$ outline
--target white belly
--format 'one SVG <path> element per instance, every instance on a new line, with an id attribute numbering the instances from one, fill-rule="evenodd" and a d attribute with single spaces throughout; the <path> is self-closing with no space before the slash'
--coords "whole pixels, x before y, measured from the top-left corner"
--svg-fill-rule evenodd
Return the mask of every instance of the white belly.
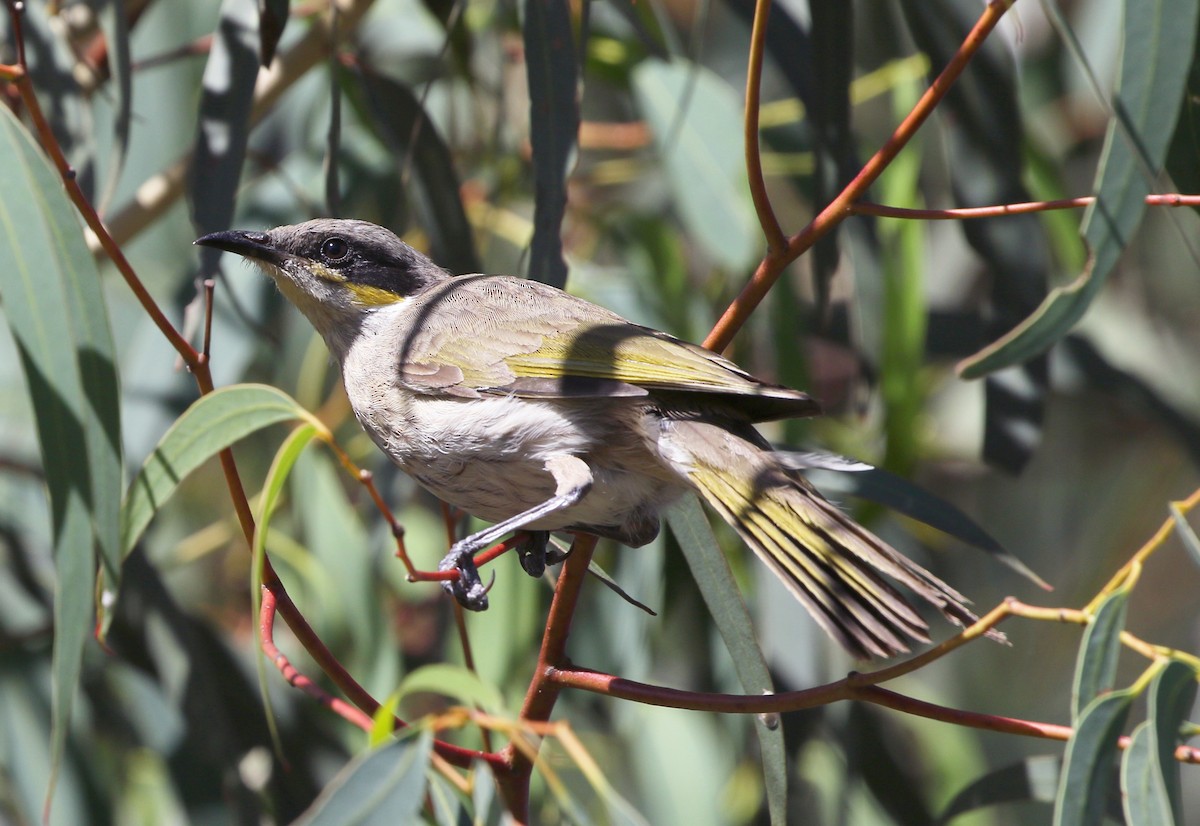
<path id="1" fill-rule="evenodd" d="M 557 484 L 544 463 L 554 455 L 570 455 L 585 460 L 592 473 L 592 488 L 578 504 L 529 525 L 534 530 L 553 530 L 584 526 L 613 526 L 616 534 L 645 535 L 647 520 L 657 523 L 658 510 L 681 493 L 687 484 L 657 455 L 658 419 L 645 414 L 633 399 L 540 400 L 510 396 L 485 396 L 475 399 L 440 398 L 415 395 L 395 387 L 366 389 L 359 382 L 350 398 L 357 417 L 373 440 L 403 469 L 439 498 L 487 521 L 501 521 L 544 502 L 554 496 Z"/>

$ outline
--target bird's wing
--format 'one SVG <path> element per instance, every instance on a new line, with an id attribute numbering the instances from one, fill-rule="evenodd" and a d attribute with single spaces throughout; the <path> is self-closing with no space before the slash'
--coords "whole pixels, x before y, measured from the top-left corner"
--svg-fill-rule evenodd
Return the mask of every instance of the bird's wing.
<path id="1" fill-rule="evenodd" d="M 405 383 L 417 392 L 472 396 L 487 392 L 546 398 L 669 395 L 684 401 L 702 396 L 739 398 L 738 408 L 755 420 L 819 414 L 818 403 L 799 391 L 763 383 L 720 355 L 655 330 L 631 323 L 608 310 L 538 282 L 495 276 L 467 276 L 439 285 L 405 311 L 416 319 L 400 356 Z M 422 323 L 420 317 L 437 315 L 438 324 Z"/>

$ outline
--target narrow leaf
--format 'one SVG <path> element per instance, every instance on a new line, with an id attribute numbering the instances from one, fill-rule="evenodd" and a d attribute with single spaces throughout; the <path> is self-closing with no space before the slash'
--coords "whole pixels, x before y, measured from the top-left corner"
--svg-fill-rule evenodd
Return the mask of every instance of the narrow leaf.
<path id="1" fill-rule="evenodd" d="M 1175 523 L 1177 533 L 1195 563 L 1200 564 L 1200 538 L 1187 520 L 1185 515 L 1175 503 L 1170 503 L 1170 511 Z"/>
<path id="2" fill-rule="evenodd" d="M 425 797 L 426 773 L 430 766 L 433 738 L 431 732 L 423 731 L 417 736 L 396 741 L 354 760 L 329 784 L 307 812 L 294 822 L 293 826 L 389 826 L 393 824 L 416 823 Z"/>
<path id="3" fill-rule="evenodd" d="M 499 690 L 493 685 L 485 682 L 474 672 L 464 667 L 451 664 L 433 664 L 418 668 L 406 676 L 395 691 L 400 703 L 409 695 L 416 693 L 433 693 L 453 698 L 463 705 L 470 707 L 476 706 L 491 714 L 502 714 L 505 710 L 505 704 Z"/>
<path id="4" fill-rule="evenodd" d="M 181 481 L 204 462 L 221 450 L 250 434 L 269 425 L 290 420 L 312 420 L 311 415 L 285 393 L 267 385 L 244 384 L 221 388 L 199 399 L 177 419 L 148 458 L 127 492 L 121 511 L 120 532 L 122 554 L 128 554 L 141 536 L 154 514 L 171 496 Z"/>
<path id="5" fill-rule="evenodd" d="M 105 36 L 107 46 L 108 64 L 115 86 L 116 110 L 114 118 L 112 156 L 103 193 L 98 199 L 99 211 L 104 214 L 113 194 L 118 186 L 128 153 L 132 115 L 132 72 L 128 22 L 126 4 L 120 0 L 106 0 L 98 17 Z"/>
<path id="6" fill-rule="evenodd" d="M 727 559 L 721 551 L 697 497 L 690 495 L 684 497 L 667 512 L 667 521 L 681 548 L 708 608 L 730 654 L 745 692 L 749 694 L 773 693 L 774 688 L 766 662 L 755 636 L 752 621 L 741 594 L 736 587 Z M 771 823 L 780 825 L 786 823 L 787 768 L 782 729 L 757 719 L 754 728 L 759 740 Z"/>
<path id="7" fill-rule="evenodd" d="M 1125 4 L 1124 49 L 1119 86 L 1094 187 L 1096 200 L 1084 216 L 1082 230 L 1090 249 L 1090 260 L 1082 273 L 1069 284 L 1053 289 L 1037 310 L 1011 332 L 958 365 L 963 378 L 974 378 L 1024 361 L 1040 353 L 1061 339 L 1079 320 L 1103 285 L 1140 223 L 1145 207 L 1144 199 L 1156 184 L 1179 115 L 1196 37 L 1200 0 L 1128 0 Z"/>
<path id="8" fill-rule="evenodd" d="M 662 59 L 669 59 L 676 35 L 672 32 L 664 28 L 659 16 L 661 4 L 655 0 L 612 0 L 611 6 L 630 26 L 637 41 L 650 55 Z"/>
<path id="9" fill-rule="evenodd" d="M 260 62 L 263 67 L 268 67 L 274 58 L 276 48 L 285 28 L 289 14 L 289 0 L 260 0 L 259 7 L 259 54 Z M 331 13 L 336 13 L 336 6 L 331 6 Z"/>
<path id="10" fill-rule="evenodd" d="M 1099 826 L 1105 813 L 1108 799 L 1113 788 L 1113 770 L 1120 734 L 1135 695 L 1130 689 L 1110 693 L 1093 700 L 1078 717 L 1074 733 L 1068 742 L 1056 801 L 1053 826 Z"/>
<path id="11" fill-rule="evenodd" d="M 943 130 L 952 167 L 951 184 L 955 203 L 965 207 L 1033 201 L 1025 185 L 1027 141 L 1016 96 L 1016 70 L 1012 49 L 999 38 L 988 38 L 949 91 L 939 110 L 944 113 Z M 1010 215 L 1001 220 L 957 222 L 963 236 L 988 272 L 989 304 L 982 333 L 989 341 L 1002 335 L 1035 310 L 1046 295 L 1052 257 L 1040 214 Z M 987 462 L 1016 475 L 1025 464 L 1040 440 L 1049 362 L 1043 357 L 988 377 L 985 388 L 984 457 Z M 927 2 L 900 4 L 918 49 L 929 55 L 931 67 L 943 67 L 954 57 L 976 16 L 978 10 L 953 0 L 931 0 Z M 1079 244 L 1074 220 L 1069 228 L 1073 244 Z"/>
<path id="12" fill-rule="evenodd" d="M 849 495 L 875 502 L 939 530 L 989 554 L 1033 583 L 1046 590 L 1051 590 L 1050 586 L 967 515 L 953 504 L 886 470 L 844 458 L 845 465 L 840 467 L 831 462 L 801 465 L 806 477 L 824 492 L 839 495 Z M 812 454 L 799 454 L 808 463 Z M 797 454 L 787 453 L 789 461 Z"/>
<path id="13" fill-rule="evenodd" d="M 1181 799 L 1179 763 L 1174 758 L 1175 749 L 1180 739 L 1180 728 L 1190 711 L 1197 692 L 1197 674 L 1192 668 L 1179 661 L 1171 661 L 1154 676 L 1150 689 L 1147 720 L 1136 729 L 1122 764 L 1122 787 L 1127 822 L 1141 826 L 1172 826 L 1185 823 Z"/>
<path id="14" fill-rule="evenodd" d="M 388 76 L 362 68 L 352 81 L 342 84 L 349 102 L 375 131 L 380 141 L 389 148 L 401 167 L 402 177 L 412 180 L 409 190 L 418 222 L 429 237 L 431 254 L 438 263 L 456 273 L 479 272 L 480 264 L 476 253 L 472 228 L 467 218 L 460 195 L 460 182 L 451 152 L 432 120 L 410 88 Z"/>
<path id="15" fill-rule="evenodd" d="M 1153 725 L 1148 719 L 1134 729 L 1128 746 L 1123 756 L 1121 768 L 1121 786 L 1126 822 L 1140 826 L 1171 826 L 1175 824 L 1170 801 L 1159 767 Z"/>
<path id="16" fill-rule="evenodd" d="M 1028 801 L 1054 803 L 1063 761 L 1058 755 L 1036 755 L 990 772 L 973 781 L 954 796 L 938 819 L 938 823 L 946 823 L 959 815 L 982 808 L 1003 803 Z"/>
<path id="17" fill-rule="evenodd" d="M 0 107 L 0 270 L 0 297 L 20 355 L 34 410 L 53 519 L 54 557 L 57 568 L 54 609 L 53 712 L 50 797 L 61 758 L 74 695 L 80 678 L 82 652 L 91 628 L 96 569 L 95 552 L 97 545 L 109 577 L 117 579 L 119 557 L 117 535 L 121 465 L 119 407 L 113 345 L 96 265 L 85 246 L 76 213 L 63 192 L 60 180 L 29 135 L 7 107 Z"/>
<path id="18" fill-rule="evenodd" d="M 571 23 L 571 6 L 559 0 L 524 0 L 523 32 L 530 101 L 530 135 L 535 184 L 534 233 L 530 251 L 529 277 L 560 288 L 566 284 L 567 270 L 561 242 L 561 226 L 567 203 L 567 175 L 576 148 L 580 119 L 578 85 L 579 73 Z"/>
<path id="19" fill-rule="evenodd" d="M 691 238 L 720 268 L 735 272 L 751 266 L 761 254 L 763 241 L 750 199 L 744 168 L 744 142 L 741 128 L 742 100 L 726 81 L 705 68 L 681 62 L 668 63 L 649 58 L 638 65 L 630 77 L 638 109 L 653 131 L 655 144 L 665 166 L 676 209 Z M 694 83 L 693 92 L 685 92 Z"/>
<path id="20" fill-rule="evenodd" d="M 203 77 L 203 93 L 200 101 L 198 129 L 189 189 L 194 227 L 202 234 L 227 229 L 233 216 L 234 202 L 246 151 L 253 94 L 259 69 L 258 6 L 256 0 L 224 0 Z M 216 273 L 220 250 L 205 246 L 200 252 L 203 273 Z"/>
<path id="21" fill-rule="evenodd" d="M 1100 695 L 1111 690 L 1114 683 L 1121 645 L 1120 636 L 1124 628 L 1127 607 L 1128 591 L 1123 589 L 1111 594 L 1101 603 L 1092 621 L 1085 630 L 1078 654 L 1072 697 L 1072 719 L 1077 721 L 1084 708 Z"/>

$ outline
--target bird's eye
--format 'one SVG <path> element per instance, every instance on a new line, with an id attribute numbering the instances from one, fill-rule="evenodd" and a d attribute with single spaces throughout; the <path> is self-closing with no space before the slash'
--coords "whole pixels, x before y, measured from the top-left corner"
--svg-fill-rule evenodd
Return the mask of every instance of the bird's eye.
<path id="1" fill-rule="evenodd" d="M 349 247 L 346 241 L 339 237 L 330 237 L 323 242 L 321 248 L 321 254 L 324 259 L 331 261 L 338 261 L 343 259 L 349 254 Z"/>

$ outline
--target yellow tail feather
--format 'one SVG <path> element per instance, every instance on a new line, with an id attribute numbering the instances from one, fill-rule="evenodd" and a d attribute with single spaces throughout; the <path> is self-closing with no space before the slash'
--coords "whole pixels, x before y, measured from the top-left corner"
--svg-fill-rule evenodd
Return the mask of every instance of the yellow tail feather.
<path id="1" fill-rule="evenodd" d="M 957 625 L 971 624 L 975 619 L 962 595 L 856 523 L 771 454 L 716 426 L 692 423 L 709 447 L 718 447 L 721 461 L 705 461 L 710 450 L 694 451 L 687 475 L 696 488 L 807 608 L 816 621 L 854 656 L 864 659 L 907 652 L 909 641 L 928 642 L 928 627 L 904 597 L 882 574 L 903 584 Z M 723 445 L 713 445 L 714 436 Z"/>

